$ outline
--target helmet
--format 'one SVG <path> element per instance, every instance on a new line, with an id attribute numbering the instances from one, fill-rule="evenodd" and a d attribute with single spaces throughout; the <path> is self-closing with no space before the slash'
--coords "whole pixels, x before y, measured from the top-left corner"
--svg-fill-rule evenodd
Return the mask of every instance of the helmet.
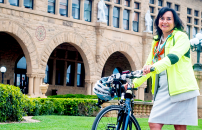
<path id="1" fill-rule="evenodd" d="M 112 95 L 112 90 L 114 90 L 110 87 L 110 83 L 106 83 L 106 82 L 108 79 L 109 78 L 106 77 L 102 78 L 103 79 L 97 81 L 93 89 L 94 92 L 98 97 L 99 98 L 102 100 L 107 101 L 111 100 L 115 97 Z"/>

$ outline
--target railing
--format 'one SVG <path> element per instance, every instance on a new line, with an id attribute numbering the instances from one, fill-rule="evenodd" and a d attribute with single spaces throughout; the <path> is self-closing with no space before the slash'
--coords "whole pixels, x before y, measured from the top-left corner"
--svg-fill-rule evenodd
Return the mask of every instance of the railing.
<path id="1" fill-rule="evenodd" d="M 148 118 L 150 114 L 153 104 L 152 102 L 144 102 L 136 101 L 134 104 L 133 110 L 135 117 L 140 118 Z"/>
<path id="2" fill-rule="evenodd" d="M 153 104 L 152 102 L 146 102 L 136 101 L 135 100 L 133 109 L 134 115 L 136 118 L 148 118 L 150 114 Z M 107 102 L 102 105 L 103 109 L 104 108 L 110 105 L 118 105 L 118 101 L 114 100 Z"/>

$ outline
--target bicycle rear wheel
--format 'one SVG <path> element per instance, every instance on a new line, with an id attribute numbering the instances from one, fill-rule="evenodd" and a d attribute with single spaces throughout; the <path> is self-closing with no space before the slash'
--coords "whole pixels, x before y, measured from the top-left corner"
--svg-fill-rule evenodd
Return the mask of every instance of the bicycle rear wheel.
<path id="1" fill-rule="evenodd" d="M 105 108 L 99 112 L 94 121 L 92 128 L 92 130 L 120 130 L 124 129 L 122 127 L 124 120 L 124 111 L 122 106 L 116 105 L 112 105 Z M 141 130 L 141 129 L 137 121 L 133 115 L 130 116 L 129 124 L 127 130 Z"/>

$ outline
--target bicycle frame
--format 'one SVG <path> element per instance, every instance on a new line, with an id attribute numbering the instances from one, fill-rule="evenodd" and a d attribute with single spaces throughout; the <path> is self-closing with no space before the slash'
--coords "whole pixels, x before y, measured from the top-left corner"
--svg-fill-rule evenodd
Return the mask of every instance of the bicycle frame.
<path id="1" fill-rule="evenodd" d="M 120 106 L 115 108 L 120 111 L 118 111 L 117 119 L 115 123 L 107 124 L 106 125 L 107 130 L 111 129 L 122 130 L 127 130 L 128 126 L 130 130 L 135 127 L 137 130 L 141 130 L 141 129 L 137 121 L 133 115 L 133 107 L 132 107 L 134 103 L 132 100 L 134 96 L 132 89 L 131 79 L 143 77 L 143 72 L 142 70 L 138 70 L 134 72 L 127 71 L 123 72 L 122 71 L 122 76 L 119 72 L 118 74 L 114 74 L 108 77 L 103 77 L 108 79 L 106 80 L 108 81 L 100 82 L 105 86 L 110 85 L 110 90 L 114 90 L 112 91 L 110 92 L 112 97 L 113 95 L 113 98 L 115 94 L 118 98 L 121 97 L 121 100 L 119 101 L 119 105 L 113 105 L 115 106 Z M 107 108 L 102 110 L 101 112 L 96 118 L 96 119 L 93 124 L 92 130 L 94 130 L 96 129 L 98 124 L 103 115 L 101 115 L 111 109 L 109 105 Z M 99 98 L 98 97 L 98 102 L 99 103 L 95 104 L 101 108 L 101 104 L 108 101 L 109 100 L 102 100 Z M 122 85 L 126 83 L 128 83 L 127 86 L 127 90 L 125 93 L 125 89 Z M 151 68 L 150 70 L 151 72 L 154 71 L 155 68 Z M 95 90 L 96 94 L 97 92 L 97 87 Z M 118 87 L 116 86 L 119 85 Z"/>

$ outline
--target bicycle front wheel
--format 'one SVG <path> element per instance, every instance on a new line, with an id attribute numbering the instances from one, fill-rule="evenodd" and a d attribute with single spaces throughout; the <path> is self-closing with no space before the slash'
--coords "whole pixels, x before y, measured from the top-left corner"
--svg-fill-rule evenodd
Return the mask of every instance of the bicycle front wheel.
<path id="1" fill-rule="evenodd" d="M 122 127 L 125 121 L 124 122 L 125 114 L 123 109 L 124 108 L 118 105 L 112 105 L 105 108 L 99 112 L 94 121 L 92 128 L 92 130 L 125 130 Z M 133 115 L 131 115 L 129 121 L 128 125 L 127 130 L 141 130 L 141 129 L 136 119 Z"/>

